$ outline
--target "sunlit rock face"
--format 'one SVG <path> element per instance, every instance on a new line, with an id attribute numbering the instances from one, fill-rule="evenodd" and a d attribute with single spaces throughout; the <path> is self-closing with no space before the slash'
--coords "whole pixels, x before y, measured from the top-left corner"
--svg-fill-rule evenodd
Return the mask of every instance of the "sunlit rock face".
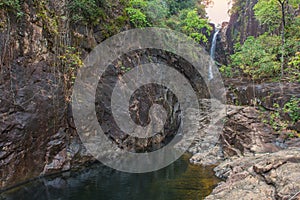
<path id="1" fill-rule="evenodd" d="M 299 148 L 292 148 L 273 153 L 250 155 L 230 160 L 225 161 L 218 166 L 215 170 L 217 176 L 228 179 L 226 181 L 218 185 L 211 194 L 206 198 L 207 200 L 214 199 L 240 199 L 242 195 L 246 199 L 292 199 L 298 199 L 300 196 L 299 194 L 300 186 L 298 179 L 300 173 L 299 169 L 300 165 Z"/>
<path id="2" fill-rule="evenodd" d="M 255 17 L 253 9 L 258 0 L 249 0 L 245 1 L 237 1 L 233 6 L 231 16 L 228 24 L 227 22 L 222 24 L 222 28 L 221 29 L 216 51 L 216 60 L 223 64 L 229 64 L 229 56 L 234 53 L 234 46 L 237 42 L 243 44 L 247 37 L 252 36 L 256 37 L 266 32 L 267 27 L 260 24 Z"/>

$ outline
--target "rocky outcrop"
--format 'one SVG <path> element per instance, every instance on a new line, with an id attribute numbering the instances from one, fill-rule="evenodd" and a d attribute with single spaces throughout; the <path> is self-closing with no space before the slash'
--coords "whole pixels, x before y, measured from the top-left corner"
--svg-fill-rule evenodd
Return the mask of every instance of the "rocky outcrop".
<path id="1" fill-rule="evenodd" d="M 267 108 L 272 108 L 274 105 L 276 103 L 283 107 L 285 103 L 289 101 L 292 97 L 296 97 L 300 98 L 300 83 L 269 83 L 253 84 L 249 84 L 249 81 L 245 80 L 237 79 L 226 79 L 225 83 L 227 90 L 227 99 L 229 104 L 245 106 L 246 105 L 261 105 Z"/>
<path id="2" fill-rule="evenodd" d="M 226 118 L 223 129 L 220 133 L 218 143 L 214 140 L 216 136 L 213 132 L 209 132 L 211 140 L 204 140 L 205 133 L 196 138 L 196 143 L 189 150 L 193 155 L 189 161 L 195 164 L 208 165 L 219 165 L 214 169 L 217 176 L 223 180 L 206 199 L 288 199 L 298 199 L 300 196 L 300 185 L 298 181 L 300 173 L 299 169 L 300 165 L 300 139 L 295 139 L 283 138 L 268 125 L 264 123 L 260 120 L 260 111 L 253 107 L 226 106 Z"/>
<path id="3" fill-rule="evenodd" d="M 228 199 L 232 200 L 239 199 L 271 199 L 269 200 L 278 199 L 300 199 L 300 185 L 299 181 L 300 171 L 300 152 L 299 148 L 292 148 L 273 153 L 265 153 L 245 156 L 240 158 L 232 158 L 220 164 L 215 170 L 217 177 L 226 178 L 226 182 L 223 182 L 216 187 L 211 194 L 206 198 L 207 200 L 214 199 Z"/>
<path id="4" fill-rule="evenodd" d="M 242 156 L 248 153 L 276 152 L 276 151 L 280 150 L 279 146 L 276 146 L 276 139 L 277 135 L 275 135 L 273 130 L 270 126 L 265 124 L 260 120 L 259 111 L 252 107 L 245 107 L 232 112 L 228 114 L 221 137 L 221 144 L 224 154 L 225 158 L 237 155 Z"/>
<path id="5" fill-rule="evenodd" d="M 283 138 L 268 125 L 264 123 L 260 120 L 260 112 L 254 107 L 249 107 L 227 106 L 226 119 L 223 130 L 217 143 L 209 143 L 209 149 L 203 150 L 206 145 L 203 140 L 199 140 L 196 146 L 191 148 L 193 155 L 190 161 L 195 164 L 207 165 L 214 164 L 219 164 L 215 169 L 216 175 L 225 181 L 220 183 L 206 199 L 229 199 L 233 200 L 238 199 L 296 199 L 300 198 L 300 185 L 298 181 L 300 173 L 299 169 L 300 165 L 300 139 L 293 139 Z"/>
<path id="6" fill-rule="evenodd" d="M 0 188 L 4 188 L 41 175 L 46 174 L 53 173 L 77 167 L 91 158 L 87 154 L 75 135 L 74 130 L 69 127 L 67 121 L 67 107 L 65 88 L 61 75 L 57 69 L 53 64 L 55 58 L 47 45 L 47 40 L 41 23 L 33 20 L 33 13 L 29 11 L 25 13 L 25 17 L 19 25 L 12 23 L 10 31 L 1 33 L 1 38 L 5 38 L 9 33 L 11 38 L 5 40 L 8 44 L 1 44 L 2 56 L 0 96 Z"/>
<path id="7" fill-rule="evenodd" d="M 167 112 L 168 117 L 165 123 L 163 130 L 158 133 L 153 137 L 145 138 L 137 138 L 121 131 L 114 119 L 111 109 L 111 97 L 115 86 L 120 76 L 126 72 L 121 68 L 125 65 L 128 69 L 132 69 L 137 66 L 149 63 L 149 59 L 152 62 L 164 64 L 171 66 L 178 70 L 185 69 L 182 73 L 187 77 L 190 77 L 190 83 L 195 86 L 194 88 L 199 99 L 205 98 L 209 97 L 208 89 L 200 75 L 196 71 L 188 62 L 173 54 L 162 50 L 151 49 L 149 50 L 140 50 L 129 53 L 114 62 L 103 75 L 98 86 L 96 94 L 96 110 L 99 123 L 105 133 L 108 134 L 111 139 L 123 149 L 128 149 L 133 152 L 155 151 L 165 145 L 177 134 L 181 121 L 180 112 L 181 112 L 178 100 L 176 96 L 171 90 L 166 87 L 155 84 L 148 84 L 140 88 L 133 94 L 129 104 L 129 110 L 133 121 L 137 124 L 144 126 L 149 125 L 149 109 L 155 104 L 161 105 Z"/>
<path id="8" fill-rule="evenodd" d="M 221 120 L 226 119 L 222 130 L 219 130 L 220 135 L 213 135 L 214 132 L 203 134 L 199 134 L 199 137 L 196 137 L 196 144 L 188 150 L 193 154 L 190 160 L 193 164 L 209 165 L 216 164 L 225 159 L 230 158 L 233 156 L 242 156 L 246 154 L 252 153 L 275 152 L 282 149 L 282 144 L 278 142 L 277 138 L 278 136 L 269 125 L 263 123 L 260 119 L 260 113 L 253 107 L 248 107 L 226 106 L 226 116 L 222 116 Z M 205 134 L 210 134 L 210 140 L 204 140 Z"/>
<path id="9" fill-rule="evenodd" d="M 230 51 L 228 51 L 229 47 L 229 43 L 226 34 L 227 30 L 229 26 L 229 23 L 227 22 L 223 22 L 217 38 L 216 48 L 215 57 L 216 61 L 222 65 L 227 65 L 229 64 L 229 60 L 228 59 L 230 55 Z"/>

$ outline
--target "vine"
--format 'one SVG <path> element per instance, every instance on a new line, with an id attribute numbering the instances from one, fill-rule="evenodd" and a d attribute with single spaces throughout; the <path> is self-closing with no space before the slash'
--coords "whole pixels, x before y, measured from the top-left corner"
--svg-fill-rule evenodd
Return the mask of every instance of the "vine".
<path id="1" fill-rule="evenodd" d="M 37 10 L 37 17 L 41 19 L 43 23 L 43 27 L 49 34 L 53 36 L 58 35 L 59 30 L 58 32 L 59 27 L 58 22 L 58 17 L 55 12 L 56 11 L 51 11 L 51 10 L 47 8 L 46 1 L 44 0 L 40 1 L 35 1 L 35 6 Z"/>

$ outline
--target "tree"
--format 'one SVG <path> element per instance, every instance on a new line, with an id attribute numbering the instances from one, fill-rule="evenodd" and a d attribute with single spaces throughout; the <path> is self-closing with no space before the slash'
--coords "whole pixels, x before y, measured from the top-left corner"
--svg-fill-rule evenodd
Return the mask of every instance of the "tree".
<path id="1" fill-rule="evenodd" d="M 72 0 L 74 1 L 70 1 L 67 6 L 69 10 L 71 17 L 71 21 L 75 23 L 82 23 L 86 25 L 94 25 L 98 24 L 101 18 L 104 14 L 103 10 L 96 4 L 99 3 L 95 0 Z"/>
<path id="2" fill-rule="evenodd" d="M 289 14 L 288 9 L 291 8 L 297 8 L 298 5 L 299 7 L 300 0 L 261 0 L 255 5 L 254 9 L 256 18 L 260 21 L 260 23 L 268 25 L 270 31 L 276 29 L 276 25 L 277 23 L 280 24 L 281 34 L 281 78 L 283 78 L 284 74 L 285 63 L 286 63 L 285 57 L 286 31 L 287 25 L 286 20 L 286 16 Z M 279 23 L 279 19 L 280 19 L 280 23 Z"/>
<path id="3" fill-rule="evenodd" d="M 276 31 L 277 28 L 278 30 L 278 24 L 280 24 L 281 18 L 280 13 L 278 7 L 277 0 L 260 0 L 254 7 L 254 12 L 255 16 L 259 21 L 262 24 L 267 25 L 268 31 L 270 33 L 272 33 Z"/>
<path id="4" fill-rule="evenodd" d="M 188 10 L 183 10 L 180 15 L 181 22 L 180 26 L 181 26 L 182 31 L 191 37 L 197 42 L 206 42 L 209 40 L 208 39 L 205 34 L 202 33 L 203 30 L 206 30 L 206 34 L 209 35 L 210 35 L 212 28 L 208 23 L 207 19 L 203 19 L 199 17 L 197 10 L 197 9 L 190 10 L 186 9 Z"/>
<path id="5" fill-rule="evenodd" d="M 125 9 L 127 13 L 129 16 L 130 21 L 133 25 L 134 27 L 139 28 L 150 26 L 150 24 L 147 19 L 145 12 L 148 5 L 148 2 L 144 0 L 130 0 L 129 3 L 129 7 L 128 7 Z"/>
<path id="6" fill-rule="evenodd" d="M 205 11 L 204 6 L 212 0 L 168 0 L 164 1 L 160 0 L 130 0 L 127 8 L 125 9 L 129 17 L 130 21 L 134 27 L 139 28 L 150 26 L 167 27 L 175 30 L 180 31 L 186 34 L 192 38 L 197 42 L 207 42 L 208 40 L 207 36 L 209 36 L 212 30 L 212 28 L 209 24 L 207 19 L 204 16 Z M 202 6 L 198 5 L 201 4 Z"/>
<path id="7" fill-rule="evenodd" d="M 150 23 L 157 26 L 164 26 L 167 16 L 169 12 L 167 4 L 163 1 L 159 0 L 152 0 L 148 2 L 145 13 Z"/>
<path id="8" fill-rule="evenodd" d="M 281 30 L 282 39 L 281 37 L 282 43 L 282 49 L 281 56 L 282 54 L 281 61 L 281 78 L 283 78 L 284 74 L 284 70 L 285 58 L 284 54 L 285 48 L 285 31 L 286 23 L 285 14 L 286 16 L 285 9 L 285 4 L 289 1 L 287 0 L 278 0 L 276 1 L 280 4 L 281 12 L 281 18 L 282 26 L 281 24 L 282 28 L 281 26 L 282 32 Z"/>

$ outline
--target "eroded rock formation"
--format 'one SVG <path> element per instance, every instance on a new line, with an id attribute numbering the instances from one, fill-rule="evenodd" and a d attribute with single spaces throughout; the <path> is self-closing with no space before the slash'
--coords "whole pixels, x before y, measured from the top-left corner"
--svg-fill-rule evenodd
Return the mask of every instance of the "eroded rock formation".
<path id="1" fill-rule="evenodd" d="M 226 178 L 226 182 L 223 182 L 216 187 L 210 196 L 206 198 L 207 200 L 214 199 L 229 199 L 233 200 L 238 199 L 271 199 L 269 200 L 278 199 L 298 199 L 300 196 L 299 192 L 300 188 L 299 178 L 300 174 L 300 152 L 299 148 L 291 148 L 273 153 L 265 153 L 245 156 L 240 158 L 233 158 L 221 163 L 215 170 L 218 177 Z"/>

